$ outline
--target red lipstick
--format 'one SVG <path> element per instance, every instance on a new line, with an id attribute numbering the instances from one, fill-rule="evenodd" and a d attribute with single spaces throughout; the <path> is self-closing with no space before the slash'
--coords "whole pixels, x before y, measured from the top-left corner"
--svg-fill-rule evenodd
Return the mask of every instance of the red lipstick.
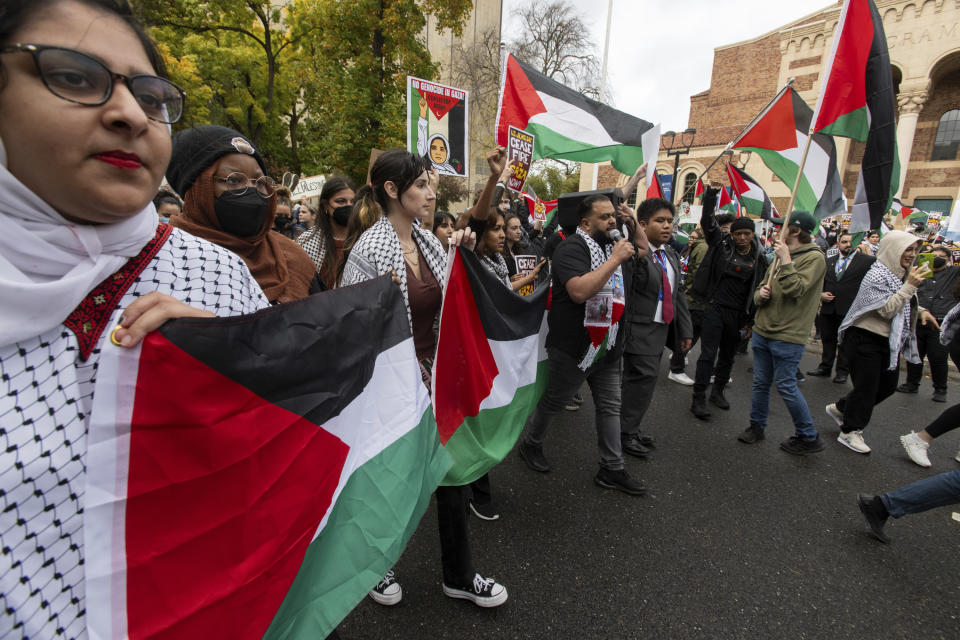
<path id="1" fill-rule="evenodd" d="M 100 160 L 119 168 L 132 170 L 140 168 L 142 165 L 140 158 L 136 154 L 124 152 L 119 150 L 111 150 L 94 156 Z"/>

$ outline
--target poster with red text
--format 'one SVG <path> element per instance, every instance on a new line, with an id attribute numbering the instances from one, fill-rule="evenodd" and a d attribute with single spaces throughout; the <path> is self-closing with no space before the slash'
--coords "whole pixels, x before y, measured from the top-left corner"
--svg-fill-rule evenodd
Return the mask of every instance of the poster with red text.
<path id="1" fill-rule="evenodd" d="M 430 81 L 407 76 L 407 148 L 410 152 L 430 159 L 435 169 L 442 175 L 468 177 L 469 152 L 468 105 L 469 91 L 440 84 Z"/>

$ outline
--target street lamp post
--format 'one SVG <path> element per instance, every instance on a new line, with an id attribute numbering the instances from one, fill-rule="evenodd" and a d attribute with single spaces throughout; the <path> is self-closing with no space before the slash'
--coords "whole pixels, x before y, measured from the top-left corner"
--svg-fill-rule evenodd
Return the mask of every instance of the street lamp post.
<path id="1" fill-rule="evenodd" d="M 674 165 L 672 184 L 671 202 L 677 202 L 677 195 L 681 193 L 677 183 L 678 177 L 680 156 L 688 154 L 695 138 L 696 128 L 688 128 L 679 134 L 679 141 L 677 132 L 671 131 L 667 131 L 662 137 L 661 143 L 665 149 L 668 156 L 674 156 L 675 160 Z"/>

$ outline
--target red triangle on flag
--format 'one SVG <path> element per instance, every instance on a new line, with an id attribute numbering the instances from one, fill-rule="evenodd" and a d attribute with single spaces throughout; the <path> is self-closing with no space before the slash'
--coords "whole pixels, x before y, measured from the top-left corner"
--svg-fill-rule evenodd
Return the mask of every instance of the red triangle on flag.
<path id="1" fill-rule="evenodd" d="M 703 184 L 702 179 L 698 179 L 696 185 L 694 197 L 698 197 L 702 195 L 705 189 Z"/>
<path id="2" fill-rule="evenodd" d="M 726 167 L 727 174 L 731 184 L 731 186 L 735 194 L 739 197 L 750 190 L 750 188 L 739 173 L 728 163 Z"/>
<path id="3" fill-rule="evenodd" d="M 497 145 L 506 146 L 508 142 L 508 130 L 511 125 L 519 129 L 525 129 L 531 117 L 540 113 L 544 113 L 548 110 L 523 70 L 512 55 L 507 55 L 506 72 L 504 76 L 504 83 L 501 90 L 500 110 L 498 116 Z"/>
<path id="4" fill-rule="evenodd" d="M 782 151 L 797 147 L 796 127 L 794 115 L 792 89 L 788 89 L 783 94 L 734 146 L 738 148 L 749 147 Z"/>
<path id="5" fill-rule="evenodd" d="M 661 188 L 658 174 L 654 171 L 646 192 L 646 199 L 657 198 L 664 199 L 662 188 Z"/>

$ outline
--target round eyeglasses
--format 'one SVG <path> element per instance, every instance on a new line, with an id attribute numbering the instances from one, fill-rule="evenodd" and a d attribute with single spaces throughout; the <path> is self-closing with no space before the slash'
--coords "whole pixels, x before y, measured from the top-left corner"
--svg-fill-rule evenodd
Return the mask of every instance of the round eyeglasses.
<path id="1" fill-rule="evenodd" d="M 269 198 L 276 192 L 277 186 L 276 182 L 271 178 L 267 176 L 261 176 L 256 179 L 252 179 L 240 172 L 234 172 L 225 177 L 213 175 L 213 179 L 218 182 L 226 185 L 228 190 L 237 192 L 237 195 L 243 195 L 251 187 L 255 188 L 258 194 L 264 198 Z"/>
<path id="2" fill-rule="evenodd" d="M 174 83 L 154 75 L 138 75 L 128 76 L 113 72 L 101 62 L 86 54 L 66 48 L 32 44 L 14 44 L 0 49 L 0 53 L 28 52 L 32 55 L 38 72 L 44 84 L 54 95 L 68 101 L 88 106 L 98 106 L 106 103 L 112 95 L 115 80 L 122 80 L 148 118 L 164 123 L 171 124 L 177 122 L 182 115 L 186 93 Z"/>

